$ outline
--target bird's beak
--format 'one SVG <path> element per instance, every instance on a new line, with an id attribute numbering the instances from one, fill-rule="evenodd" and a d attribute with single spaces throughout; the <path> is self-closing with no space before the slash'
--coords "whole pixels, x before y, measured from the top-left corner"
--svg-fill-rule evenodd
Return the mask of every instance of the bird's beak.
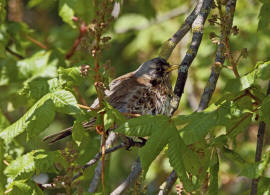
<path id="1" fill-rule="evenodd" d="M 169 72 L 170 72 L 174 70 L 179 68 L 180 65 L 172 65 L 164 71 Z"/>

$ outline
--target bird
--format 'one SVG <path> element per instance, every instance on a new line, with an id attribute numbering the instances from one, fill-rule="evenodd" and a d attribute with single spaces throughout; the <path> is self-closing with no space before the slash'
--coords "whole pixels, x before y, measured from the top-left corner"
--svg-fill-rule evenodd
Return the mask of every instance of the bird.
<path id="1" fill-rule="evenodd" d="M 147 61 L 143 63 L 134 71 L 121 76 L 113 80 L 109 85 L 109 89 L 105 90 L 105 95 L 109 102 L 112 107 L 123 113 L 137 114 L 142 115 L 165 115 L 169 116 L 171 108 L 171 102 L 174 96 L 174 95 L 170 78 L 170 72 L 176 69 L 178 69 L 179 65 L 171 65 L 164 59 L 160 57 L 156 57 Z M 53 143 L 63 138 L 72 134 L 72 127 L 64 130 L 58 133 L 45 137 L 44 140 L 52 139 L 49 143 Z M 84 124 L 85 128 L 91 127 L 95 121 L 95 119 L 91 119 L 90 121 Z M 98 108 L 99 104 L 98 98 L 90 107 L 92 109 Z"/>

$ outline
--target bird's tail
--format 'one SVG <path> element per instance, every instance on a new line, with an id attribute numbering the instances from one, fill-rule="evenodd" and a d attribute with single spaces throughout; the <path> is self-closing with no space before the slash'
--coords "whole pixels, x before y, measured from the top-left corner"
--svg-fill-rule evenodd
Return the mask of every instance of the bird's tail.
<path id="1" fill-rule="evenodd" d="M 72 131 L 73 127 L 69 127 L 57 133 L 50 135 L 49 135 L 44 138 L 43 137 L 43 141 L 47 141 L 51 144 L 56 142 L 66 137 L 71 135 L 72 133 Z M 86 129 L 90 129 L 94 127 L 94 124 L 96 119 L 94 119 L 87 122 L 83 123 L 83 127 Z"/>

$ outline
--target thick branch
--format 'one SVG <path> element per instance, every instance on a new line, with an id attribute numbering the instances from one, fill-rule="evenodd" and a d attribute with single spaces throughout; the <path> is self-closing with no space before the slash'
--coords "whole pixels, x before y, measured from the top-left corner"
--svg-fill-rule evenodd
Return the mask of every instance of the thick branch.
<path id="1" fill-rule="evenodd" d="M 264 139 L 265 131 L 265 124 L 262 120 L 262 122 L 260 122 L 257 136 L 257 142 L 255 158 L 255 162 L 259 162 L 261 159 L 262 152 Z M 259 178 L 253 179 L 252 178 L 251 190 L 250 195 L 256 195 L 257 193 L 258 183 L 260 179 L 260 176 Z M 270 80 L 268 84 L 267 95 L 269 95 L 270 93 Z"/>
<path id="2" fill-rule="evenodd" d="M 231 0 L 227 3 L 226 8 L 226 17 L 222 16 L 222 13 L 220 13 L 221 23 L 221 34 L 220 39 L 216 53 L 215 63 L 213 65 L 211 71 L 211 73 L 203 93 L 201 97 L 200 103 L 197 111 L 201 111 L 208 107 L 208 105 L 214 92 L 218 80 L 222 65 L 224 64 L 225 58 L 224 54 L 225 52 L 225 48 L 224 44 L 225 40 L 229 37 L 231 30 L 233 22 L 234 13 L 236 4 L 236 0 Z M 225 22 L 224 18 L 228 19 Z"/>
<path id="3" fill-rule="evenodd" d="M 189 16 L 186 18 L 184 22 L 174 35 L 167 41 L 164 43 L 161 49 L 159 56 L 165 59 L 168 59 L 172 52 L 176 46 L 187 33 L 191 28 L 192 25 L 194 21 L 198 15 L 203 3 L 203 0 L 199 0 L 196 6 Z"/>
<path id="4" fill-rule="evenodd" d="M 177 109 L 183 93 L 188 73 L 188 70 L 191 64 L 196 56 L 197 53 L 202 39 L 203 33 L 203 27 L 211 8 L 212 0 L 204 0 L 202 7 L 199 14 L 195 20 L 192 26 L 192 28 L 193 34 L 191 43 L 189 48 L 184 58 L 181 63 L 181 65 L 178 72 L 178 75 L 176 83 L 174 90 L 175 98 L 173 104 L 172 102 L 172 107 L 171 114 L 173 114 Z"/>

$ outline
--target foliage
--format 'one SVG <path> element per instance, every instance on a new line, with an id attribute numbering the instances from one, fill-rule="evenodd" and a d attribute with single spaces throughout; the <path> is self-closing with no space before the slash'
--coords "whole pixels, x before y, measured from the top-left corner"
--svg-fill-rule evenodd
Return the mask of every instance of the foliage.
<path id="1" fill-rule="evenodd" d="M 112 158 L 105 161 L 104 152 L 102 162 L 105 162 L 105 179 L 106 189 L 97 189 L 102 193 L 111 191 L 122 182 L 129 172 L 131 162 L 138 154 L 143 172 L 143 184 L 148 185 L 148 192 L 156 193 L 161 183 L 157 178 L 165 178 L 169 171 L 174 169 L 185 192 L 217 194 L 224 190 L 224 194 L 240 194 L 250 187 L 244 181 L 240 181 L 244 186 L 228 187 L 236 177 L 241 176 L 251 179 L 259 178 L 259 194 L 269 193 L 269 150 L 265 147 L 262 160 L 253 163 L 255 152 L 255 133 L 260 122 L 265 121 L 267 131 L 270 125 L 270 96 L 266 95 L 267 82 L 270 78 L 269 38 L 269 1 L 253 2 L 255 6 L 247 6 L 244 2 L 238 1 L 234 22 L 240 29 L 239 35 L 230 38 L 232 54 L 233 59 L 238 60 L 239 78 L 234 74 L 228 59 L 223 66 L 215 93 L 207 109 L 200 112 L 192 111 L 188 104 L 191 100 L 190 92 L 185 93 L 176 114 L 171 117 L 161 115 L 151 116 L 128 117 L 112 107 L 103 96 L 109 81 L 114 77 L 134 70 L 138 64 L 156 55 L 159 48 L 178 28 L 185 18 L 181 16 L 159 23 L 160 18 L 177 6 L 188 8 L 193 6 L 190 1 L 164 1 L 154 0 L 150 1 L 136 0 L 121 2 L 83 0 L 79 1 L 69 0 L 46 1 L 32 0 L 25 2 L 21 1 L 16 17 L 12 16 L 11 1 L 0 0 L 0 170 L 0 194 L 53 194 L 64 189 L 67 194 L 86 193 L 95 172 L 95 166 L 91 166 L 86 169 L 84 165 L 100 152 L 100 140 L 105 146 L 106 131 L 114 131 L 118 135 L 147 138 L 146 144 L 138 150 L 132 147 L 132 151 L 118 151 L 112 154 Z M 206 24 L 203 41 L 197 57 L 190 70 L 190 79 L 195 99 L 199 99 L 204 87 L 204 83 L 208 78 L 216 47 L 207 36 L 214 31 L 217 35 L 220 27 Z M 71 144 L 66 146 L 64 142 L 51 146 L 41 141 L 42 137 L 59 131 L 69 125 L 73 127 Z M 43 189 L 33 177 L 45 172 L 49 178 L 48 182 L 62 189 Z M 179 63 L 180 55 L 187 45 L 184 39 L 169 60 L 171 64 Z M 97 96 L 102 105 L 99 109 L 83 110 L 81 104 L 90 105 Z M 114 19 L 110 16 L 111 9 L 120 3 L 120 15 Z M 241 51 L 244 47 L 249 49 L 249 54 L 244 60 Z M 78 180 L 73 180 L 78 173 L 82 173 Z M 213 8 L 211 14 L 217 14 L 217 9 Z M 24 18 L 19 18 L 20 14 L 24 14 Z M 96 83 L 103 83 L 102 88 Z M 265 146 L 270 143 L 266 139 Z M 173 72 L 173 82 L 176 75 Z"/>

